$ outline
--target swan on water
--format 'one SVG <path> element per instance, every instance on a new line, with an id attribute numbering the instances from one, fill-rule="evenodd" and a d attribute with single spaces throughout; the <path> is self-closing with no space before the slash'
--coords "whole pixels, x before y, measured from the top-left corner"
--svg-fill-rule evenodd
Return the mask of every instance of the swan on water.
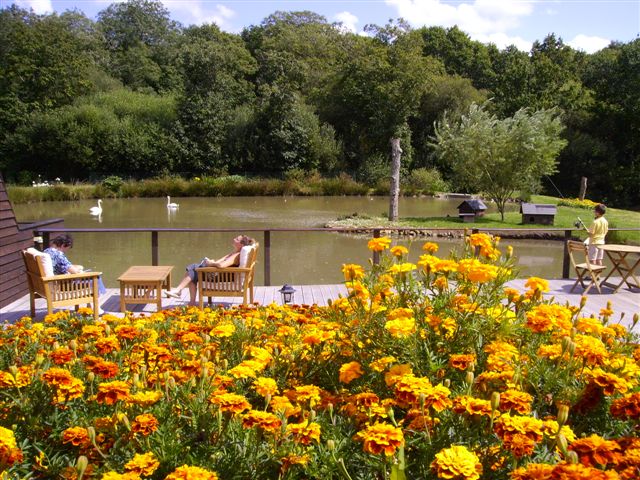
<path id="1" fill-rule="evenodd" d="M 100 199 L 96 202 L 98 202 L 98 206 L 94 207 L 91 207 L 89 210 L 91 215 L 101 215 L 102 211 L 102 200 Z"/>
<path id="2" fill-rule="evenodd" d="M 171 208 L 170 209 L 174 208 L 178 208 L 179 206 L 179 204 L 171 202 L 170 196 L 167 196 L 167 208 Z"/>

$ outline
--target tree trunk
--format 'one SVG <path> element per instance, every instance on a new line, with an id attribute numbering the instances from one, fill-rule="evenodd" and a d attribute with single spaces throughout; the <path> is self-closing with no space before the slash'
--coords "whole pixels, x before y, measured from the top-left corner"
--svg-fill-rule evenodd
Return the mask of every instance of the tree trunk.
<path id="1" fill-rule="evenodd" d="M 397 221 L 398 217 L 398 208 L 400 185 L 400 171 L 402 150 L 400 146 L 400 138 L 395 138 L 395 137 L 390 140 L 391 146 L 391 172 L 390 195 L 389 221 Z"/>
<path id="2" fill-rule="evenodd" d="M 586 194 L 587 184 L 587 177 L 581 177 L 580 187 L 579 194 L 579 200 L 582 201 L 584 200 Z"/>

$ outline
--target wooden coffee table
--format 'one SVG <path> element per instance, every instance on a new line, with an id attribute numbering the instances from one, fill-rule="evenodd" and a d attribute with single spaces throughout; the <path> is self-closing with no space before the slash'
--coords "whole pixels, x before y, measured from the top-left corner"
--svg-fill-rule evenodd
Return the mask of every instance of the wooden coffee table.
<path id="1" fill-rule="evenodd" d="M 132 266 L 118 278 L 120 285 L 120 308 L 121 312 L 125 312 L 126 308 L 126 304 L 142 304 L 157 303 L 157 311 L 162 310 L 162 289 L 171 289 L 171 272 L 174 266 Z"/>

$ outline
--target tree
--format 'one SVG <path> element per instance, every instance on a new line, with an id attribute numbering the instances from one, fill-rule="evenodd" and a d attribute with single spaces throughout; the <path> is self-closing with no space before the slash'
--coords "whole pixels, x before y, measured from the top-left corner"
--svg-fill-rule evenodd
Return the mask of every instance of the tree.
<path id="1" fill-rule="evenodd" d="M 485 193 L 495 202 L 503 220 L 506 202 L 517 190 L 533 191 L 539 187 L 541 177 L 556 172 L 557 157 L 567 142 L 560 137 L 563 127 L 557 109 L 532 111 L 520 109 L 513 116 L 501 120 L 486 111 L 484 107 L 473 104 L 468 113 L 455 122 L 447 116 L 437 123 L 434 147 L 440 161 L 451 164 L 454 172 L 460 180 L 470 187 Z"/>

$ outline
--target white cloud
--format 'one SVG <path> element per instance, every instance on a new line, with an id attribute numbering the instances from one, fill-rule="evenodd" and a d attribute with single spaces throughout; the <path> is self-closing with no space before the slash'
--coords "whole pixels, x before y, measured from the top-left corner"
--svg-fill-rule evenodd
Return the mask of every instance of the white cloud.
<path id="1" fill-rule="evenodd" d="M 530 50 L 531 42 L 518 37 L 509 36 L 506 32 L 518 27 L 522 19 L 532 14 L 534 0 L 528 2 L 501 0 L 475 0 L 456 5 L 440 0 L 385 0 L 387 4 L 396 8 L 398 15 L 417 27 L 439 25 L 447 28 L 456 25 L 473 39 L 485 42 L 491 41 L 500 47 L 512 44 L 523 50 Z"/>
<path id="2" fill-rule="evenodd" d="M 342 23 L 342 27 L 346 30 L 354 33 L 358 33 L 358 29 L 356 25 L 359 21 L 358 17 L 347 11 L 337 13 L 334 17 L 335 20 Z"/>
<path id="3" fill-rule="evenodd" d="M 235 11 L 221 4 L 211 5 L 211 3 L 205 0 L 192 0 L 188 1 L 180 0 L 163 0 L 163 4 L 171 13 L 173 18 L 179 18 L 183 24 L 195 24 L 214 23 L 224 30 L 233 30 L 230 21 L 236 15 Z"/>
<path id="4" fill-rule="evenodd" d="M 572 48 L 582 50 L 588 53 L 593 53 L 602 49 L 606 47 L 610 44 L 611 40 L 604 38 L 596 36 L 588 36 L 583 34 L 579 34 L 570 41 L 568 43 Z"/>
<path id="5" fill-rule="evenodd" d="M 32 9 L 37 14 L 53 13 L 53 8 L 51 0 L 19 0 L 15 3 L 23 8 L 28 9 Z"/>

